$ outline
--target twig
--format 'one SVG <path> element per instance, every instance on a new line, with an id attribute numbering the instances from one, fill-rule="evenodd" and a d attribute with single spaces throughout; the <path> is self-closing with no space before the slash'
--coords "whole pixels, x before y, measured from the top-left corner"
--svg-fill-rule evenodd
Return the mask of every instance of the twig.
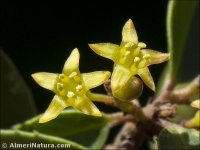
<path id="1" fill-rule="evenodd" d="M 136 122 L 136 119 L 133 115 L 129 114 L 125 114 L 122 112 L 117 112 L 115 113 L 109 114 L 105 114 L 106 117 L 110 120 L 111 120 L 111 122 L 109 126 L 112 128 L 113 127 L 120 124 L 131 121 L 132 122 Z"/>

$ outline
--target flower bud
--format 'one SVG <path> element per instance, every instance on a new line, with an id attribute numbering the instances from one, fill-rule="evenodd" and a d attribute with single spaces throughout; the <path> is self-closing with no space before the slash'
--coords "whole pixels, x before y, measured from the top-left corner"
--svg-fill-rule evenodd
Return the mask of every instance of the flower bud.
<path id="1" fill-rule="evenodd" d="M 122 86 L 124 87 L 121 87 L 116 91 L 113 92 L 113 96 L 117 98 L 122 101 L 131 100 L 139 97 L 142 93 L 143 89 L 143 85 L 142 81 L 138 78 L 133 76 L 134 77 L 131 77 L 127 83 Z"/>

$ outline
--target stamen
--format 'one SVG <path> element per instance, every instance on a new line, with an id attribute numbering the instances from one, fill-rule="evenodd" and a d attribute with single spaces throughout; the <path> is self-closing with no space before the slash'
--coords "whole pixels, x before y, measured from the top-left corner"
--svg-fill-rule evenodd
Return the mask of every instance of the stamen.
<path id="1" fill-rule="evenodd" d="M 139 57 L 135 57 L 134 60 L 135 63 L 141 60 Z"/>
<path id="2" fill-rule="evenodd" d="M 137 68 L 135 64 L 134 63 L 131 67 L 131 71 L 133 72 L 134 75 L 137 71 Z"/>
<path id="3" fill-rule="evenodd" d="M 62 91 L 63 89 L 63 84 L 61 83 L 57 83 L 57 89 L 58 91 Z"/>
<path id="4" fill-rule="evenodd" d="M 126 53 L 127 48 L 123 46 L 120 50 L 120 57 L 123 57 L 124 55 L 124 53 Z"/>
<path id="5" fill-rule="evenodd" d="M 126 51 L 125 54 L 125 56 L 128 56 L 131 52 L 130 51 Z"/>
<path id="6" fill-rule="evenodd" d="M 58 78 L 62 80 L 63 78 L 64 80 L 65 75 L 63 74 L 59 74 Z"/>
<path id="7" fill-rule="evenodd" d="M 133 54 L 134 56 L 138 56 L 140 52 L 140 48 L 136 48 L 135 50 L 134 48 Z"/>
<path id="8" fill-rule="evenodd" d="M 67 96 L 68 98 L 72 98 L 75 94 L 73 92 L 69 91 L 68 90 Z"/>
<path id="9" fill-rule="evenodd" d="M 60 95 L 63 96 L 67 93 L 66 92 L 63 88 L 63 84 L 61 83 L 57 83 L 57 89 Z"/>
<path id="10" fill-rule="evenodd" d="M 74 78 L 73 78 L 76 83 L 81 83 L 82 81 L 81 77 L 79 76 L 74 76 Z"/>
<path id="11" fill-rule="evenodd" d="M 141 42 L 140 43 L 139 41 L 138 46 L 142 48 L 146 48 L 147 45 L 145 43 Z"/>
<path id="12" fill-rule="evenodd" d="M 124 56 L 123 58 L 120 58 L 119 62 L 121 63 L 119 64 L 124 64 L 126 59 L 125 58 Z"/>
<path id="13" fill-rule="evenodd" d="M 77 75 L 77 72 L 72 72 L 69 76 L 69 78 L 72 78 Z"/>
<path id="14" fill-rule="evenodd" d="M 150 54 L 144 54 L 143 58 L 146 59 L 150 58 Z"/>
<path id="15" fill-rule="evenodd" d="M 78 92 L 82 90 L 83 86 L 82 88 L 82 85 L 77 85 L 76 88 L 77 93 Z"/>

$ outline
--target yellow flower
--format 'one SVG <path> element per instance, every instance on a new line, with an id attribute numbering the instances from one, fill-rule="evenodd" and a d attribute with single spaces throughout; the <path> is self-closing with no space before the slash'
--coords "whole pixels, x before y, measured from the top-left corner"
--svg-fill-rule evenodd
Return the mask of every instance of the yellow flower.
<path id="1" fill-rule="evenodd" d="M 200 111 L 197 111 L 194 116 L 194 117 L 189 120 L 185 122 L 185 126 L 189 128 L 195 128 L 200 127 Z"/>
<path id="2" fill-rule="evenodd" d="M 120 45 L 113 44 L 111 43 L 107 43 L 89 44 L 90 48 L 96 53 L 113 61 L 114 61 L 114 66 L 112 75 L 111 80 L 111 86 L 114 97 L 118 92 L 122 88 L 128 84 L 128 83 L 133 76 L 138 75 L 139 75 L 144 82 L 148 87 L 154 91 L 155 91 L 155 87 L 153 79 L 148 68 L 148 66 L 154 64 L 158 64 L 160 63 L 168 60 L 170 55 L 166 53 L 163 53 L 148 49 L 144 49 L 146 48 L 146 44 L 141 42 L 138 42 L 138 37 L 133 23 L 131 19 L 129 19 L 125 24 L 122 31 L 122 41 Z"/>
<path id="3" fill-rule="evenodd" d="M 80 55 L 78 49 L 74 49 L 65 63 L 61 74 L 41 72 L 33 74 L 32 76 L 35 81 L 41 86 L 47 89 L 52 91 L 56 94 L 53 99 L 49 106 L 42 117 L 40 118 L 39 122 L 42 123 L 47 122 L 57 117 L 64 108 L 71 106 L 76 109 L 84 113 L 85 114 L 96 116 L 101 116 L 101 112 L 98 109 L 93 103 L 90 99 L 90 95 L 91 96 L 95 97 L 95 94 L 90 92 L 90 89 L 98 86 L 104 83 L 110 76 L 110 72 L 106 71 L 99 71 L 88 73 L 86 73 L 80 74 L 79 67 L 79 61 Z"/>
<path id="4" fill-rule="evenodd" d="M 195 113 L 194 117 L 187 121 L 186 120 L 185 126 L 191 128 L 196 127 L 200 127 L 200 110 L 199 110 Z M 191 104 L 191 106 L 195 108 L 200 109 L 200 100 L 198 99 L 199 100 L 194 100 Z"/>
<path id="5" fill-rule="evenodd" d="M 200 100 L 196 100 L 192 102 L 191 105 L 192 107 L 200 109 Z"/>

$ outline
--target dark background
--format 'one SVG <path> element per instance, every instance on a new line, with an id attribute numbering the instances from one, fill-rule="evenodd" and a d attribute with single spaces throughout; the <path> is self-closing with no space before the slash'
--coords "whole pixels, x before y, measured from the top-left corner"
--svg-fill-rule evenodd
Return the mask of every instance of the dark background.
<path id="1" fill-rule="evenodd" d="M 148 1 L 149 0 L 115 1 L 111 2 L 95 1 L 88 2 L 84 0 L 81 5 L 80 1 L 67 1 L 64 3 L 54 2 L 48 1 L 44 3 L 22 2 L 9 2 L 0 5 L 0 46 L 4 51 L 12 60 L 16 66 L 32 92 L 38 112 L 39 113 L 43 113 L 48 106 L 54 94 L 50 91 L 46 90 L 41 87 L 31 78 L 31 74 L 38 72 L 61 72 L 65 61 L 68 57 L 72 49 L 76 47 L 79 49 L 81 55 L 80 64 L 80 72 L 88 72 L 100 70 L 107 70 L 112 71 L 113 62 L 97 55 L 86 45 L 89 43 L 112 42 L 110 43 L 120 44 L 121 40 L 121 33 L 123 25 L 129 18 L 133 20 L 139 37 L 139 41 L 146 43 L 148 48 L 164 52 L 167 52 L 166 35 L 166 13 L 168 0 Z M 156 84 L 162 71 L 166 63 L 162 63 L 162 64 L 150 66 L 150 70 Z M 140 99 L 142 104 L 144 105 L 149 96 L 153 96 L 154 93 L 144 85 L 144 91 Z M 107 112 L 114 111 L 111 108 L 97 103 L 99 109 Z M 102 86 L 93 90 L 99 92 L 105 92 Z M 111 133 L 115 134 L 118 129 L 114 129 Z M 20 109 L 20 104 L 16 107 Z"/>
<path id="2" fill-rule="evenodd" d="M 110 3 L 101 1 L 95 1 L 80 3 L 80 1 L 65 1 L 69 3 L 61 3 L 48 1 L 44 3 L 22 2 L 24 3 L 14 2 L 5 3 L 0 5 L 0 46 L 4 51 L 12 60 L 16 66 L 32 92 L 38 112 L 39 113 L 43 113 L 48 106 L 54 94 L 50 91 L 46 90 L 41 87 L 31 78 L 31 74 L 37 72 L 61 72 L 65 61 L 73 48 L 77 47 L 79 50 L 81 55 L 80 64 L 80 72 L 88 72 L 100 70 L 107 70 L 112 71 L 113 62 L 97 55 L 86 45 L 89 43 L 112 42 L 110 43 L 120 44 L 121 40 L 121 33 L 124 23 L 130 18 L 133 20 L 139 37 L 139 41 L 146 43 L 149 48 L 164 52 L 167 52 L 166 39 L 166 28 L 165 24 L 166 18 L 167 0 L 157 1 L 140 1 L 133 0 L 131 1 L 123 1 Z M 150 70 L 156 84 L 162 71 L 162 70 L 166 63 L 152 66 L 151 65 Z M 144 105 L 148 97 L 154 94 L 150 89 L 145 86 L 143 94 L 141 98 L 143 106 Z M 101 104 L 97 104 L 100 109 L 106 112 L 109 112 L 114 110 Z M 105 92 L 101 86 L 100 88 L 94 89 L 95 92 Z M 111 133 L 116 134 L 115 129 Z"/>
<path id="3" fill-rule="evenodd" d="M 130 18 L 133 20 L 139 37 L 139 41 L 145 42 L 148 46 L 150 48 L 161 51 L 166 51 L 166 41 L 165 24 L 166 16 L 167 0 L 163 0 L 155 2 L 141 1 L 129 1 L 115 2 L 111 4 L 102 1 L 90 2 L 82 4 L 78 1 L 74 1 L 67 3 L 50 2 L 42 3 L 43 2 L 38 3 L 28 2 L 24 3 L 14 2 L 10 2 L 1 6 L 1 11 L 0 18 L 1 22 L 0 27 L 0 46 L 11 58 L 17 67 L 33 93 L 34 99 L 39 112 L 44 112 L 53 96 L 53 93 L 42 88 L 35 83 L 31 77 L 32 73 L 44 71 L 47 72 L 61 72 L 64 63 L 73 48 L 77 47 L 79 50 L 81 55 L 80 64 L 80 72 L 88 72 L 98 70 L 112 70 L 113 63 L 110 60 L 100 57 L 90 50 L 87 44 L 90 43 L 109 42 L 119 44 L 121 41 L 121 33 L 124 23 Z M 164 64 L 151 66 L 150 68 L 153 77 L 156 83 L 164 65 Z M 149 89 L 145 87 L 143 94 L 142 99 L 146 99 L 147 94 L 154 95 Z M 103 87 L 96 90 L 102 92 Z"/>

